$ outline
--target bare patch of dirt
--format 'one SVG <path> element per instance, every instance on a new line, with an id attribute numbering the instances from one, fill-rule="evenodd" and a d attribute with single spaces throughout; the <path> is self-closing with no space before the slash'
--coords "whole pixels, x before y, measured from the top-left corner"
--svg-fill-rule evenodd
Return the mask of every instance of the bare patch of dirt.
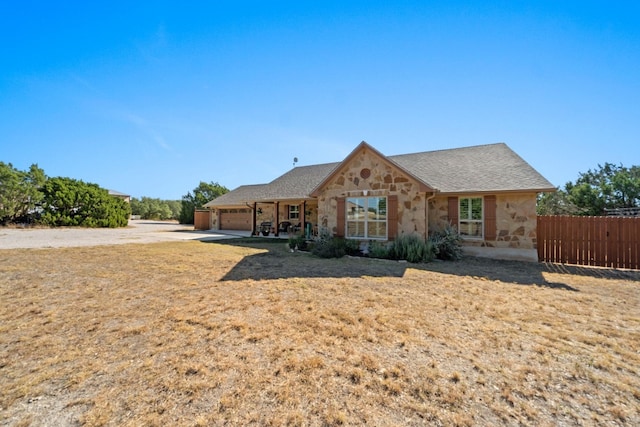
<path id="1" fill-rule="evenodd" d="M 39 425 L 302 425 L 586 425 L 640 425 L 640 273 L 470 258 L 457 262 L 419 265 L 367 259 L 323 260 L 304 253 L 289 253 L 284 242 L 227 241 L 218 243 L 176 242 L 79 248 L 0 250 L 0 424 L 14 426 Z"/>

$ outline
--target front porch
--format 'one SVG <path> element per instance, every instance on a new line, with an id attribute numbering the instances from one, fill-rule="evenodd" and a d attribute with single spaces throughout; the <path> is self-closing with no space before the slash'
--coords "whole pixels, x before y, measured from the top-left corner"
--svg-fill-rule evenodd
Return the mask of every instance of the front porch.
<path id="1" fill-rule="evenodd" d="M 254 202 L 252 208 L 252 225 L 253 235 L 283 237 L 287 238 L 292 235 L 302 233 L 310 237 L 318 234 L 318 204 L 316 200 L 303 200 L 301 201 L 284 201 L 262 202 Z"/>

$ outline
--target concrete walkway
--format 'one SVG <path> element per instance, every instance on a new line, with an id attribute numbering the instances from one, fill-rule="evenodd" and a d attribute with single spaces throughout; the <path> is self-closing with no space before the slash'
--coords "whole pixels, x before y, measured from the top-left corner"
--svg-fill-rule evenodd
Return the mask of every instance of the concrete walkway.
<path id="1" fill-rule="evenodd" d="M 521 249 L 501 248 L 483 247 L 463 246 L 463 253 L 469 256 L 489 258 L 494 259 L 509 260 L 533 262 L 538 262 L 538 255 L 536 249 Z"/>

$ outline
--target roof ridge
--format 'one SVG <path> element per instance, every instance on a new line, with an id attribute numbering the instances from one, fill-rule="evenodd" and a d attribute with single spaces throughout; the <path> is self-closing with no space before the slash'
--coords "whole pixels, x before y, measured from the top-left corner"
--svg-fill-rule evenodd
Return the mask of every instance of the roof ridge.
<path id="1" fill-rule="evenodd" d="M 335 161 L 333 162 L 329 162 L 312 164 L 308 165 L 295 166 L 291 169 L 289 170 L 293 170 L 299 168 L 309 167 L 322 166 L 329 165 L 337 163 L 342 163 L 339 161 Z"/>
<path id="2" fill-rule="evenodd" d="M 446 148 L 434 150 L 429 150 L 410 153 L 398 154 L 386 156 L 390 158 L 395 157 L 410 156 L 418 154 L 434 153 L 450 151 L 459 151 L 468 149 L 485 147 L 492 146 L 503 145 L 510 148 L 505 142 L 497 142 L 495 143 L 491 143 L 460 147 L 450 148 Z"/>

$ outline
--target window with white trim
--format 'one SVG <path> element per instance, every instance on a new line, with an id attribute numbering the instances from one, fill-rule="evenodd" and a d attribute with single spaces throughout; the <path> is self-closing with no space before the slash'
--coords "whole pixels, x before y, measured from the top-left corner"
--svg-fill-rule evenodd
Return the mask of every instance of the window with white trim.
<path id="1" fill-rule="evenodd" d="M 345 200 L 346 216 L 346 237 L 357 239 L 376 239 L 387 240 L 387 197 L 350 197 Z"/>
<path id="2" fill-rule="evenodd" d="M 465 238 L 473 238 L 482 239 L 484 234 L 483 225 L 483 197 L 475 197 L 473 198 L 459 198 L 459 225 L 458 229 L 461 236 Z"/>
<path id="3" fill-rule="evenodd" d="M 290 220 L 295 219 L 299 219 L 300 217 L 300 206 L 298 205 L 289 205 L 289 218 Z"/>

